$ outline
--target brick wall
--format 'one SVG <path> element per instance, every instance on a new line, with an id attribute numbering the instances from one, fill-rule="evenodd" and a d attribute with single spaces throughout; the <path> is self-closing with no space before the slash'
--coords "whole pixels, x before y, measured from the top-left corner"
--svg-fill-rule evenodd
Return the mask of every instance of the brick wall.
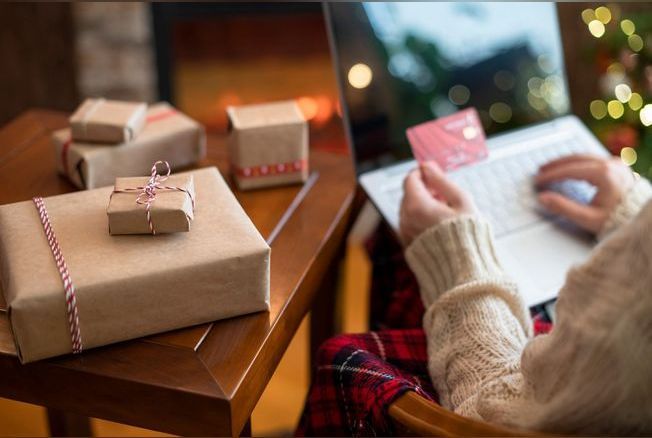
<path id="1" fill-rule="evenodd" d="M 156 78 L 150 8 L 148 3 L 94 2 L 73 3 L 73 13 L 76 32 L 77 73 L 80 96 L 102 96 L 110 98 L 153 102 L 156 98 Z"/>

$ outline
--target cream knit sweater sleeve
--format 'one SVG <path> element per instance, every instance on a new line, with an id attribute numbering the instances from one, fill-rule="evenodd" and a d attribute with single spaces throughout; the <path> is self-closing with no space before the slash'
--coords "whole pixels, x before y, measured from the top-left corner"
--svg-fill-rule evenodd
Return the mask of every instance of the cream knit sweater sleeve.
<path id="1" fill-rule="evenodd" d="M 652 284 L 652 270 L 642 265 L 647 255 L 652 264 L 652 205 L 631 225 L 613 233 L 616 228 L 635 216 L 652 193 L 651 185 L 640 179 L 611 216 L 601 235 L 614 234 L 597 248 L 592 258 L 583 266 L 572 270 L 560 294 L 557 306 L 557 324 L 551 335 L 532 338 L 530 317 L 514 283 L 505 275 L 496 256 L 489 227 L 483 220 L 468 216 L 444 222 L 424 232 L 407 249 L 406 258 L 418 281 L 425 307 L 424 326 L 428 340 L 429 371 L 442 405 L 463 415 L 498 423 L 543 430 L 587 433 L 607 430 L 600 412 L 610 412 L 613 416 L 608 420 L 617 432 L 631 431 L 643 424 L 652 431 L 652 367 L 648 365 L 638 398 L 640 409 L 630 407 L 621 391 L 632 386 L 619 381 L 627 369 L 635 373 L 633 361 L 652 357 L 652 323 L 648 313 L 638 312 L 639 321 L 623 325 L 620 315 L 634 307 L 652 309 L 652 294 L 649 290 Z M 645 348 L 627 347 L 639 329 L 644 331 L 649 345 Z M 646 286 L 644 276 L 650 277 Z"/>

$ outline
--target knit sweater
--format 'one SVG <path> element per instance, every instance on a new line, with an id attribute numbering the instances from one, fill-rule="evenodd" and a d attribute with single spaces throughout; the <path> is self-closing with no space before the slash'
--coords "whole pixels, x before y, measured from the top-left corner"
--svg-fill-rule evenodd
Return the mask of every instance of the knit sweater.
<path id="1" fill-rule="evenodd" d="M 613 212 L 598 236 L 600 240 L 588 261 L 570 270 L 557 302 L 555 327 L 550 334 L 532 338 L 530 317 L 516 286 L 504 272 L 496 255 L 489 226 L 482 218 L 466 216 L 446 221 L 424 232 L 407 249 L 406 258 L 418 281 L 426 311 L 423 323 L 428 340 L 429 371 L 442 405 L 462 415 L 495 423 L 548 432 L 594 434 L 614 433 L 619 434 L 652 433 L 652 202 L 643 207 L 652 194 L 652 189 L 646 180 L 640 178 Z"/>

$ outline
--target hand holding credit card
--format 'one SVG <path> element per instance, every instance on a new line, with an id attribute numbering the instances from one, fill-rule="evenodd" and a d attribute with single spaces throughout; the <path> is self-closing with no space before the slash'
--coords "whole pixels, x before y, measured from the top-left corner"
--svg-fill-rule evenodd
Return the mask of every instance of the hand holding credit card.
<path id="1" fill-rule="evenodd" d="M 416 160 L 420 163 L 435 160 L 444 171 L 449 171 L 465 165 L 479 161 L 487 157 L 488 153 L 484 131 L 477 112 L 474 108 L 469 108 L 448 116 L 423 123 L 407 129 L 406 133 Z"/>

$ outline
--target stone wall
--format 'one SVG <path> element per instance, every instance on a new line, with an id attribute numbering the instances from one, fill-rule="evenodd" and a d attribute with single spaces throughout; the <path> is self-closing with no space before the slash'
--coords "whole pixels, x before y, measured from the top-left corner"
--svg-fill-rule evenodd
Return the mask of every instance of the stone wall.
<path id="1" fill-rule="evenodd" d="M 150 7 L 149 3 L 91 2 L 81 2 L 72 4 L 76 31 L 77 72 L 80 97 L 93 96 L 103 96 L 109 98 L 153 102 L 156 98 L 156 75 Z"/>

